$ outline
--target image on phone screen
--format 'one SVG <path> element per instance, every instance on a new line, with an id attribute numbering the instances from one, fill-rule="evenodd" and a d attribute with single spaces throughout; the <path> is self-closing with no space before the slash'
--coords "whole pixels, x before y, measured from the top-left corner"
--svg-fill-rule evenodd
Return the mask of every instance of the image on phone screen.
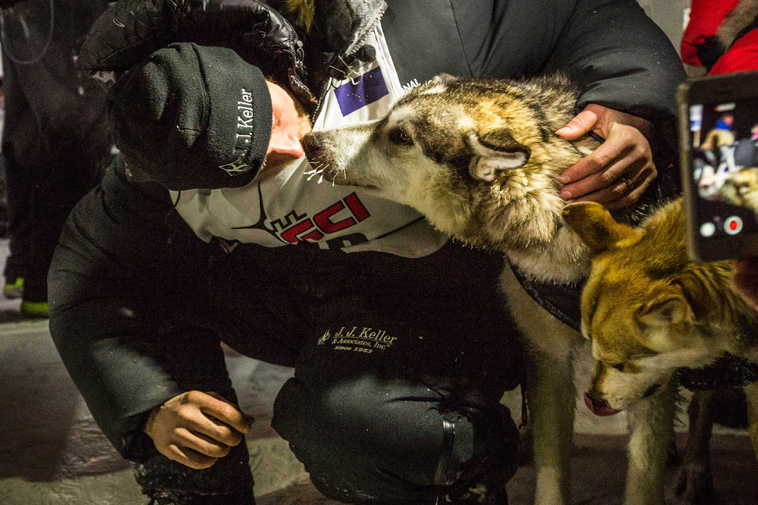
<path id="1" fill-rule="evenodd" d="M 692 147 L 691 176 L 696 192 L 695 224 L 700 240 L 717 239 L 758 232 L 758 99 L 740 101 L 693 104 L 689 105 L 689 124 Z"/>

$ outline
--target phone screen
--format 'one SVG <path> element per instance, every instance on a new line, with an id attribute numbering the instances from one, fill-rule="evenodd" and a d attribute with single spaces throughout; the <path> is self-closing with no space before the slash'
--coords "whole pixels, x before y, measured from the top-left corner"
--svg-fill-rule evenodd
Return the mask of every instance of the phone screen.
<path id="1" fill-rule="evenodd" d="M 710 103 L 691 103 L 688 108 L 691 149 L 690 176 L 696 203 L 694 210 L 694 223 L 698 241 L 706 245 L 710 241 L 722 241 L 726 238 L 758 233 L 758 98 Z"/>

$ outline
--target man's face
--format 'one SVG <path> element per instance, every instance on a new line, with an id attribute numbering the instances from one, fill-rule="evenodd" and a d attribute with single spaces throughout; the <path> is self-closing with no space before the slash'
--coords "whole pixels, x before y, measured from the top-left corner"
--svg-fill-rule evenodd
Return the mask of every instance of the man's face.
<path id="1" fill-rule="evenodd" d="M 300 141 L 312 128 L 308 116 L 296 101 L 285 89 L 271 81 L 267 81 L 272 103 L 272 129 L 264 169 L 269 170 L 280 166 L 304 155 L 303 149 Z"/>

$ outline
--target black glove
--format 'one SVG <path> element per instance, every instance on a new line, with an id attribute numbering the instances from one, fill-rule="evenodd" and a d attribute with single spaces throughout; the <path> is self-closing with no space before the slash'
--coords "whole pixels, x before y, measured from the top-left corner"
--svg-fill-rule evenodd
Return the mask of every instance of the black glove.
<path id="1" fill-rule="evenodd" d="M 115 141 L 131 170 L 147 179 L 159 182 L 170 189 L 237 187 L 248 184 L 256 174 L 265 157 L 271 131 L 272 113 L 270 97 L 266 83 L 260 70 L 241 59 L 232 49 L 200 46 L 193 43 L 177 43 L 156 51 L 145 61 L 129 71 L 111 88 L 108 101 Z"/>
<path id="2" fill-rule="evenodd" d="M 315 104 L 315 99 L 305 84 L 307 79 L 303 58 L 302 44 L 295 30 L 281 14 L 261 2 L 254 0 L 119 0 L 109 7 L 95 22 L 82 46 L 78 62 L 80 68 L 90 71 L 125 71 L 137 64 L 153 52 L 173 42 L 194 42 L 200 45 L 232 48 L 246 61 L 260 68 L 264 74 L 290 89 L 304 105 Z"/>
<path id="3" fill-rule="evenodd" d="M 702 43 L 696 46 L 698 58 L 708 71 L 713 67 L 718 59 L 725 53 L 726 49 L 716 36 L 710 36 Z"/>

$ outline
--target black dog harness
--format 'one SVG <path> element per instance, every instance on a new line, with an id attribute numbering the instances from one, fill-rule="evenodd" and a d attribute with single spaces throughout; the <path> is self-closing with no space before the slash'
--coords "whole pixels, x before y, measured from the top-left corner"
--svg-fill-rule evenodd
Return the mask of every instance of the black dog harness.
<path id="1" fill-rule="evenodd" d="M 711 390 L 721 388 L 740 388 L 758 380 L 758 364 L 732 354 L 726 353 L 713 364 L 700 369 L 682 368 L 676 372 L 682 386 L 691 391 L 702 390 Z"/>
<path id="2" fill-rule="evenodd" d="M 585 279 L 578 283 L 567 284 L 552 282 L 539 282 L 529 278 L 515 266 L 511 266 L 514 275 L 522 287 L 534 301 L 563 323 L 579 331 L 581 318 L 580 298 Z"/>

